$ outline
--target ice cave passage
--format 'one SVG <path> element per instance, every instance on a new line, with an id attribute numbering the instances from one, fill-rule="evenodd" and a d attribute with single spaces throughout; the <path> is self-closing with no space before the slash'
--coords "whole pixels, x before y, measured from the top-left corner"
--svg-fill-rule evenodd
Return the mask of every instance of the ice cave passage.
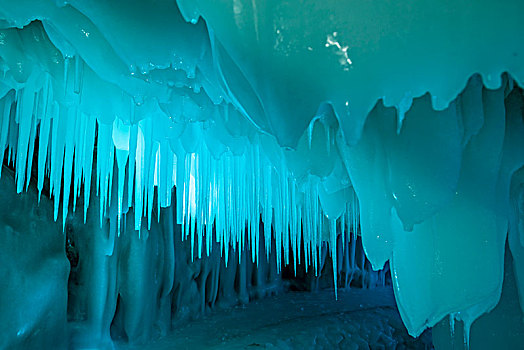
<path id="1" fill-rule="evenodd" d="M 0 150 L 3 155 L 0 183 L 0 349 L 444 349 L 524 349 L 524 0 L 375 0 L 0 0 Z"/>

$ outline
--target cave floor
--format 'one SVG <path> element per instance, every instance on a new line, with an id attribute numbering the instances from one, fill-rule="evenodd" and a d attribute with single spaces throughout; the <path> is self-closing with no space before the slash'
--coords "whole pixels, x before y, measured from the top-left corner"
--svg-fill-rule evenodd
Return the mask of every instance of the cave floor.
<path id="1" fill-rule="evenodd" d="M 118 349 L 126 350 L 137 349 L 253 349 L 262 348 L 285 349 L 422 349 L 431 348 L 431 335 L 428 331 L 416 339 L 409 336 L 400 318 L 391 288 L 378 288 L 370 290 L 355 289 L 338 291 L 338 300 L 334 299 L 333 291 L 309 292 L 290 292 L 251 302 L 247 305 L 228 308 L 216 308 L 206 316 L 177 327 L 168 336 L 142 346 L 119 345 Z"/>

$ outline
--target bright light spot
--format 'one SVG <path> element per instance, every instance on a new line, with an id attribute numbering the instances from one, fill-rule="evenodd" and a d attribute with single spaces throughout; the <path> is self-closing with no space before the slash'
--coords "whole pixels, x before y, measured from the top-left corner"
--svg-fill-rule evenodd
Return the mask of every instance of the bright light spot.
<path id="1" fill-rule="evenodd" d="M 325 47 L 329 47 L 332 46 L 336 48 L 336 53 L 339 57 L 339 62 L 343 67 L 344 70 L 347 71 L 349 70 L 349 66 L 353 63 L 352 62 L 348 55 L 348 50 L 349 46 L 345 45 L 344 47 L 339 41 L 336 40 L 337 32 L 333 32 L 333 34 L 327 36 Z"/>
<path id="2" fill-rule="evenodd" d="M 155 156 L 154 176 L 154 186 L 159 186 L 159 174 L 160 168 L 159 170 L 160 162 L 160 151 L 159 144 L 157 143 L 155 144 L 157 148 Z"/>
<path id="3" fill-rule="evenodd" d="M 194 152 L 191 156 L 191 167 L 189 185 L 189 211 L 190 215 L 194 218 L 196 215 L 196 186 L 195 173 L 196 161 Z"/>

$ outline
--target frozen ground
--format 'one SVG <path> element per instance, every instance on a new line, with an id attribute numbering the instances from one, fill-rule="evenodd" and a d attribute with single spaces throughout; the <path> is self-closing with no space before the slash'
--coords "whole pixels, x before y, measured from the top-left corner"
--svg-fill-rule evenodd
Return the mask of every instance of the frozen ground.
<path id="1" fill-rule="evenodd" d="M 118 348 L 123 350 L 140 349 L 255 349 L 259 348 L 288 349 L 418 349 L 431 348 L 431 336 L 428 332 L 416 339 L 410 337 L 402 323 L 390 288 L 379 288 L 371 290 L 358 289 L 338 292 L 338 301 L 334 301 L 333 291 L 312 292 L 291 292 L 252 302 L 245 306 L 239 306 L 232 308 L 216 309 L 206 316 L 175 328 L 169 336 L 143 346 L 130 346 L 121 344 Z"/>

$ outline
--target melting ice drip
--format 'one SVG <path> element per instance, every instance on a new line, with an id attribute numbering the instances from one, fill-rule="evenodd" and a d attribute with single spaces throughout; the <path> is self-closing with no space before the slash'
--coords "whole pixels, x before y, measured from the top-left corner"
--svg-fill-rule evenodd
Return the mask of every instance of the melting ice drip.
<path id="1" fill-rule="evenodd" d="M 0 4 L 1 109 L 0 149 L 16 164 L 17 191 L 28 187 L 34 159 L 38 170 L 37 188 L 42 192 L 46 175 L 55 205 L 54 217 L 57 221 L 61 204 L 64 225 L 70 206 L 75 211 L 77 196 L 84 195 L 84 217 L 87 213 L 93 168 L 101 213 L 108 209 L 113 191 L 117 191 L 118 217 L 134 207 L 136 231 L 141 229 L 144 215 L 151 226 L 153 207 L 171 206 L 171 190 L 176 187 L 177 221 L 200 257 L 214 235 L 227 259 L 228 245 L 253 246 L 251 259 L 256 260 L 261 219 L 264 240 L 276 239 L 278 263 L 300 262 L 300 248 L 306 252 L 304 264 L 318 267 L 321 241 L 328 241 L 335 258 L 337 235 L 354 240 L 360 226 L 365 252 L 376 269 L 390 261 L 396 297 L 405 324 L 413 336 L 450 314 L 459 313 L 467 325 L 497 304 L 501 291 L 504 244 L 508 233 L 518 273 L 522 274 L 524 234 L 521 203 L 524 159 L 522 108 L 524 29 L 518 16 L 524 5 L 518 1 L 459 3 L 452 12 L 428 0 L 412 6 L 381 4 L 354 4 L 326 1 L 308 5 L 295 22 L 297 3 L 268 1 L 264 6 L 250 2 L 178 1 L 179 8 L 171 1 L 118 3 L 69 1 L 67 5 L 29 1 Z"/>

